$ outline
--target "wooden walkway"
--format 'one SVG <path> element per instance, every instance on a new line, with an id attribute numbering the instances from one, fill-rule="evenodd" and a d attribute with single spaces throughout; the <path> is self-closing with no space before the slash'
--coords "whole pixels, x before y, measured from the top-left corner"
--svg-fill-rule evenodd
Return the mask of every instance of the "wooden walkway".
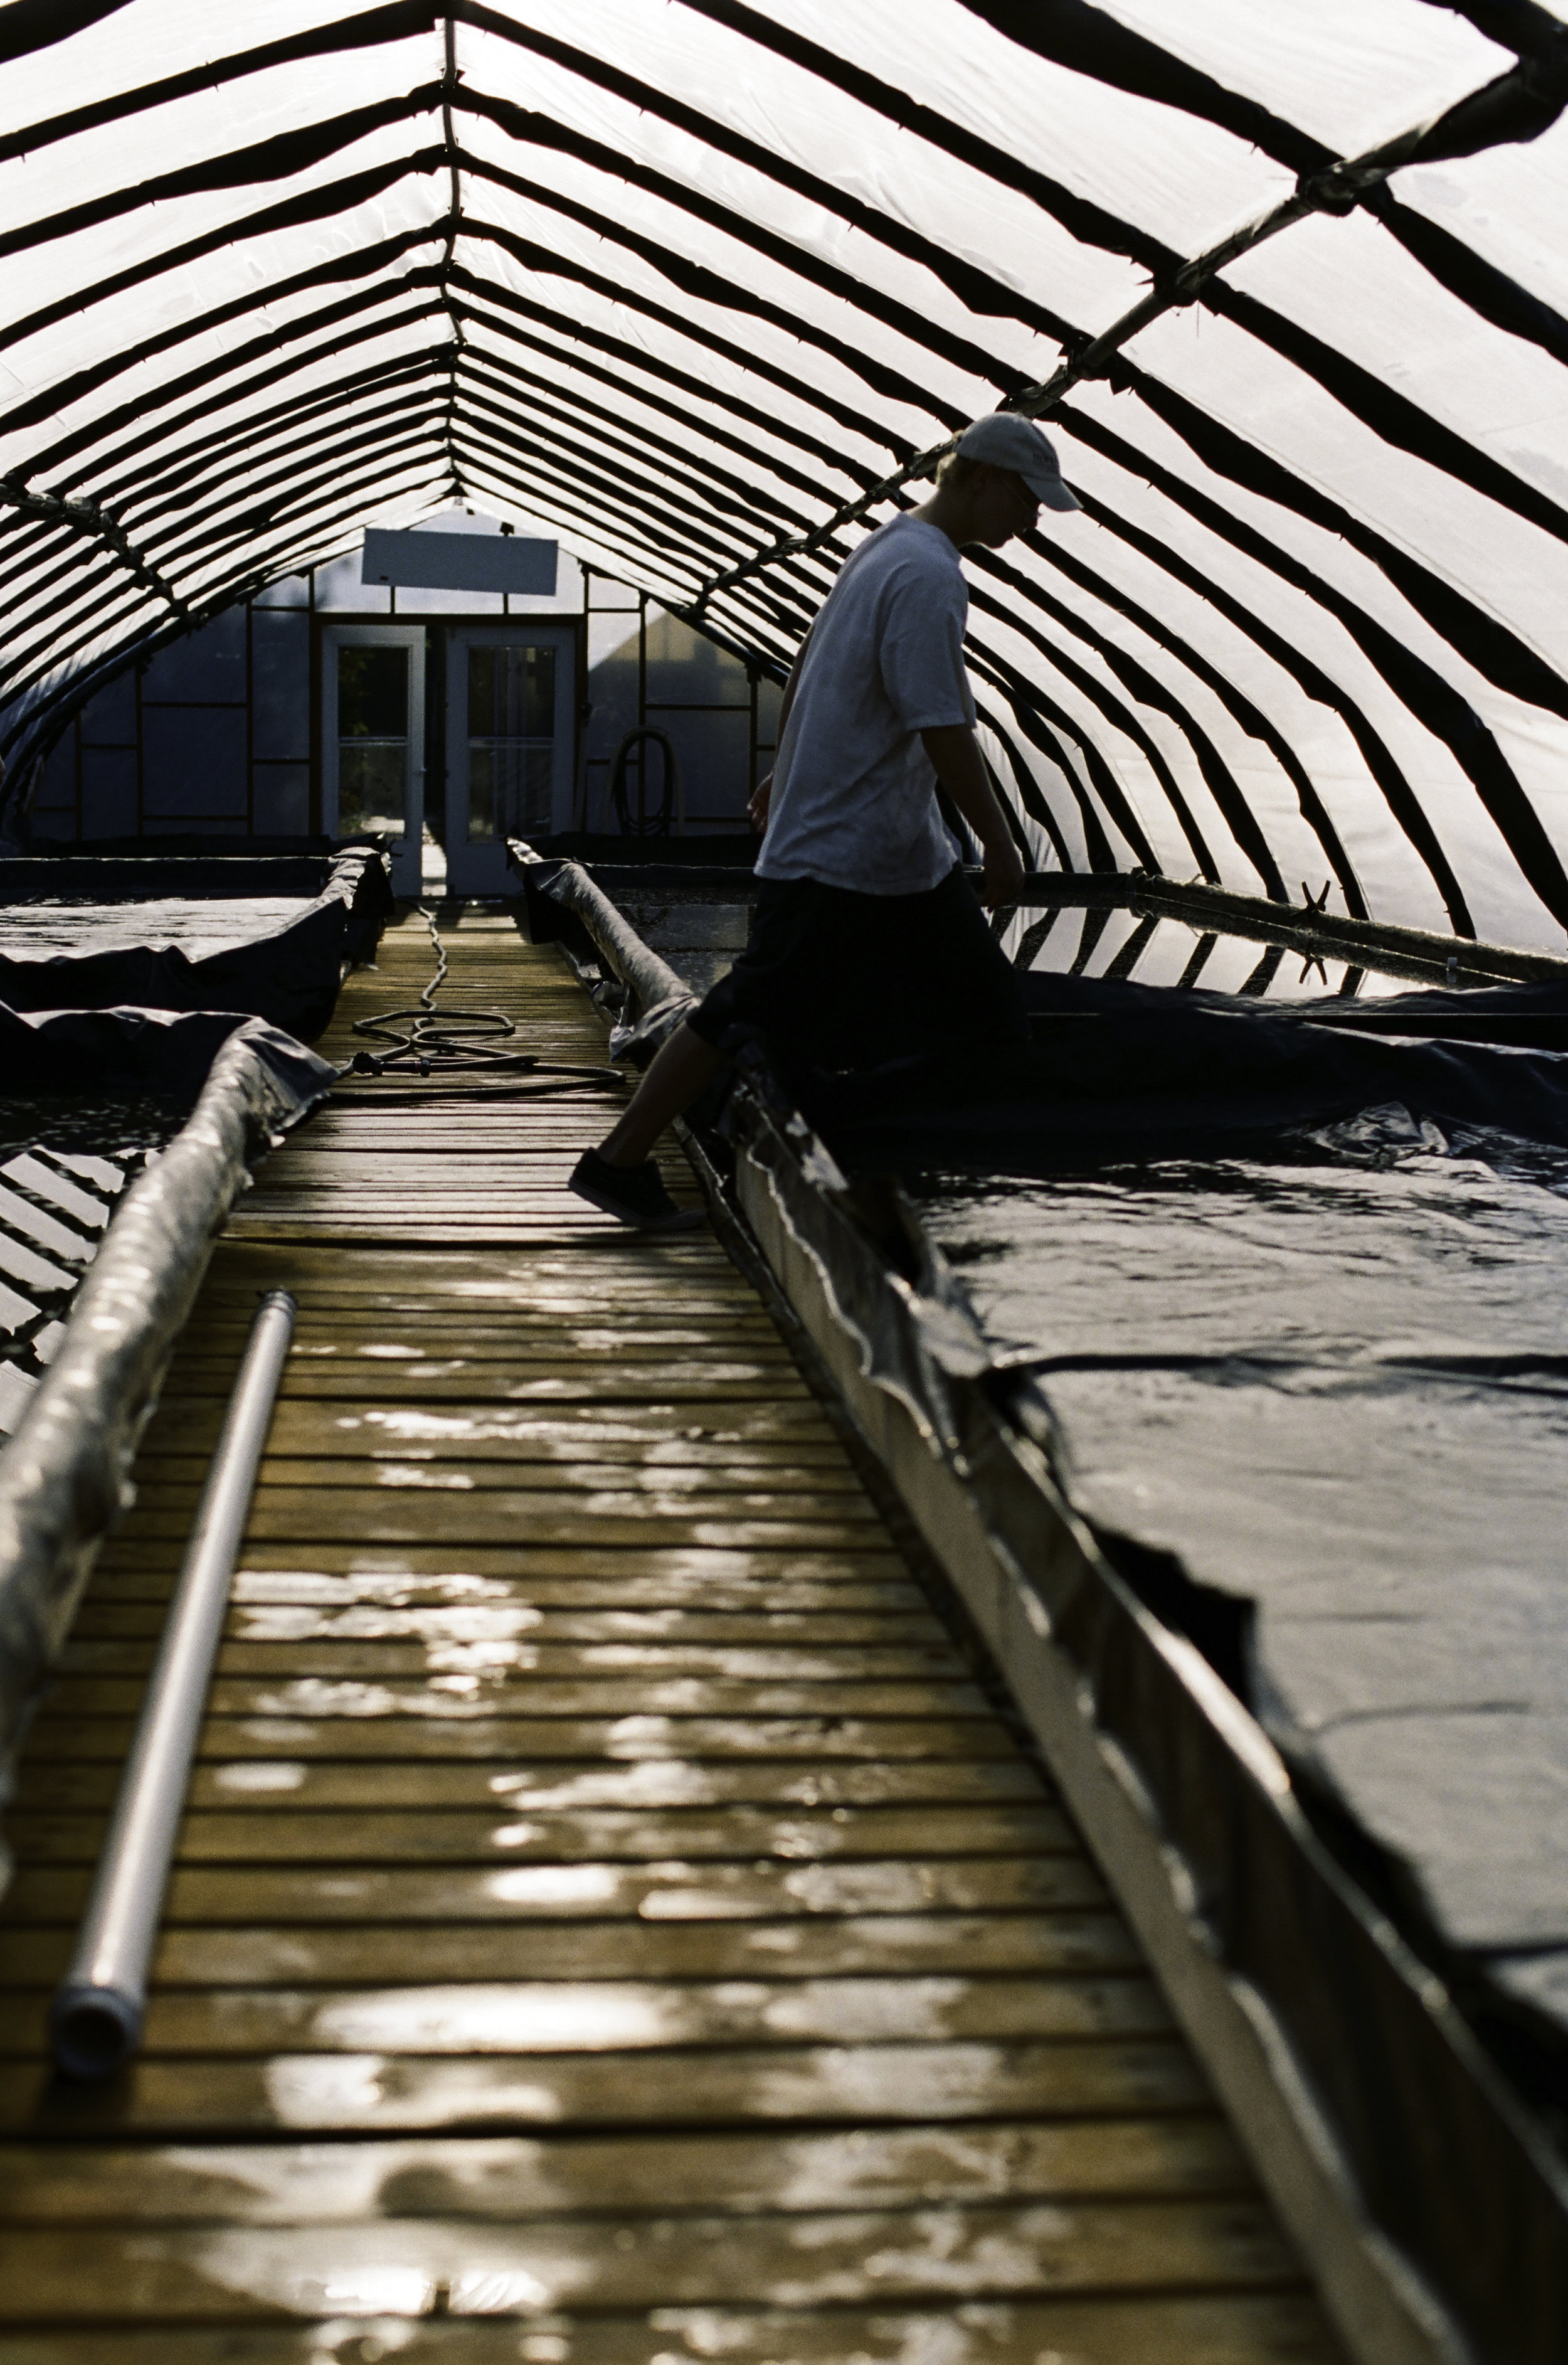
<path id="1" fill-rule="evenodd" d="M 433 1078 L 422 1094 L 332 1106 L 273 1159 L 219 1247 L 138 1466 L 139 1504 L 102 1557 L 57 1687 L 34 1728 L 7 1829 L 22 1867 L 0 1914 L 0 2359 L 6 2365 L 1328 2365 L 1338 2354 L 1099 1877 L 1006 1715 L 912 1571 L 763 1304 L 708 1233 L 658 1243 L 626 1236 L 563 1193 L 569 1160 L 603 1126 L 602 1102 L 466 1100 Z M 102 2092 L 51 2085 L 42 2061 L 46 1994 L 65 1961 L 171 1582 L 259 1288 L 295 1289 L 301 1319 L 254 1505 L 169 1902 L 143 2057 Z M 554 952 L 525 947 L 500 915 L 464 914 L 442 1006 L 504 1005 L 543 1055 L 600 1060 L 602 1027 Z M 327 1050 L 344 1057 L 351 1018 L 416 996 L 431 971 L 426 930 L 410 917 L 346 988 Z"/>

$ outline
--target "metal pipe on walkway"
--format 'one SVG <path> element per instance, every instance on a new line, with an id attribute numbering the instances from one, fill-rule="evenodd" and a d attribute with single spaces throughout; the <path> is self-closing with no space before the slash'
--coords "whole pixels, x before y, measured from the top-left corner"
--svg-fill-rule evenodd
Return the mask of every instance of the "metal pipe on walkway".
<path id="1" fill-rule="evenodd" d="M 176 1586 L 74 1955 L 50 2010 L 50 2038 L 56 2064 L 64 2074 L 79 2080 L 105 2080 L 119 2068 L 140 2044 L 147 1980 L 176 1836 L 237 1556 L 296 1317 L 295 1298 L 281 1290 L 266 1295 L 255 1317 Z"/>

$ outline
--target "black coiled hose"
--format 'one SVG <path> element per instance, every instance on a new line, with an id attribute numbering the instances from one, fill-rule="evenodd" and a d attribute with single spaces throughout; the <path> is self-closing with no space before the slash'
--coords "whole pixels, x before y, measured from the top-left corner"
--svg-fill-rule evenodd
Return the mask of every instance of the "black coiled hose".
<path id="1" fill-rule="evenodd" d="M 417 1005 L 381 1013 L 354 1022 L 353 1032 L 390 1047 L 384 1052 L 357 1051 L 341 1072 L 344 1078 L 479 1070 L 530 1077 L 529 1083 L 507 1087 L 510 1096 L 541 1096 L 584 1090 L 621 1090 L 626 1079 L 612 1068 L 546 1061 L 529 1052 L 497 1048 L 516 1032 L 514 1022 L 500 1012 L 481 1010 L 449 1014 L 436 1010 L 436 998 L 450 966 L 433 915 L 420 907 L 420 914 L 429 927 L 437 966 Z"/>

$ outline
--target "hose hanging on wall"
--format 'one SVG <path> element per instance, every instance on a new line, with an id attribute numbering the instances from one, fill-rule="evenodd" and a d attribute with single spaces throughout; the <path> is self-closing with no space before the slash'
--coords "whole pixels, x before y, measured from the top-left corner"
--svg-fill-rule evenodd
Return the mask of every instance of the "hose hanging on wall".
<path id="1" fill-rule="evenodd" d="M 622 739 L 612 760 L 610 790 L 621 834 L 633 836 L 668 836 L 675 820 L 685 817 L 678 757 L 671 740 L 663 730 L 644 724 L 628 732 Z M 639 759 L 638 811 L 634 820 L 629 810 L 626 779 L 628 762 L 632 750 L 646 742 L 655 743 L 663 752 L 664 768 L 660 805 L 650 814 L 645 806 L 645 755 Z"/>

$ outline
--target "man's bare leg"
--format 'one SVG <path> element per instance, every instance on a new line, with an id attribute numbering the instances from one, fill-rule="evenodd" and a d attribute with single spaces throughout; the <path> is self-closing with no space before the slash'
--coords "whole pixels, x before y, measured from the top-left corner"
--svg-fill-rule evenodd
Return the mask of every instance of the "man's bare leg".
<path id="1" fill-rule="evenodd" d="M 679 1207 L 667 1193 L 651 1152 L 666 1126 L 685 1110 L 725 1063 L 724 1058 L 684 1025 L 662 1047 L 615 1126 L 597 1149 L 584 1151 L 567 1185 L 578 1196 L 622 1222 L 646 1231 L 675 1232 L 700 1226 L 706 1219 L 701 1210 Z"/>
<path id="2" fill-rule="evenodd" d="M 617 1124 L 599 1147 L 599 1155 L 612 1167 L 631 1167 L 646 1160 L 666 1127 L 687 1108 L 725 1063 L 723 1056 L 684 1024 L 666 1041 L 647 1070 Z"/>

